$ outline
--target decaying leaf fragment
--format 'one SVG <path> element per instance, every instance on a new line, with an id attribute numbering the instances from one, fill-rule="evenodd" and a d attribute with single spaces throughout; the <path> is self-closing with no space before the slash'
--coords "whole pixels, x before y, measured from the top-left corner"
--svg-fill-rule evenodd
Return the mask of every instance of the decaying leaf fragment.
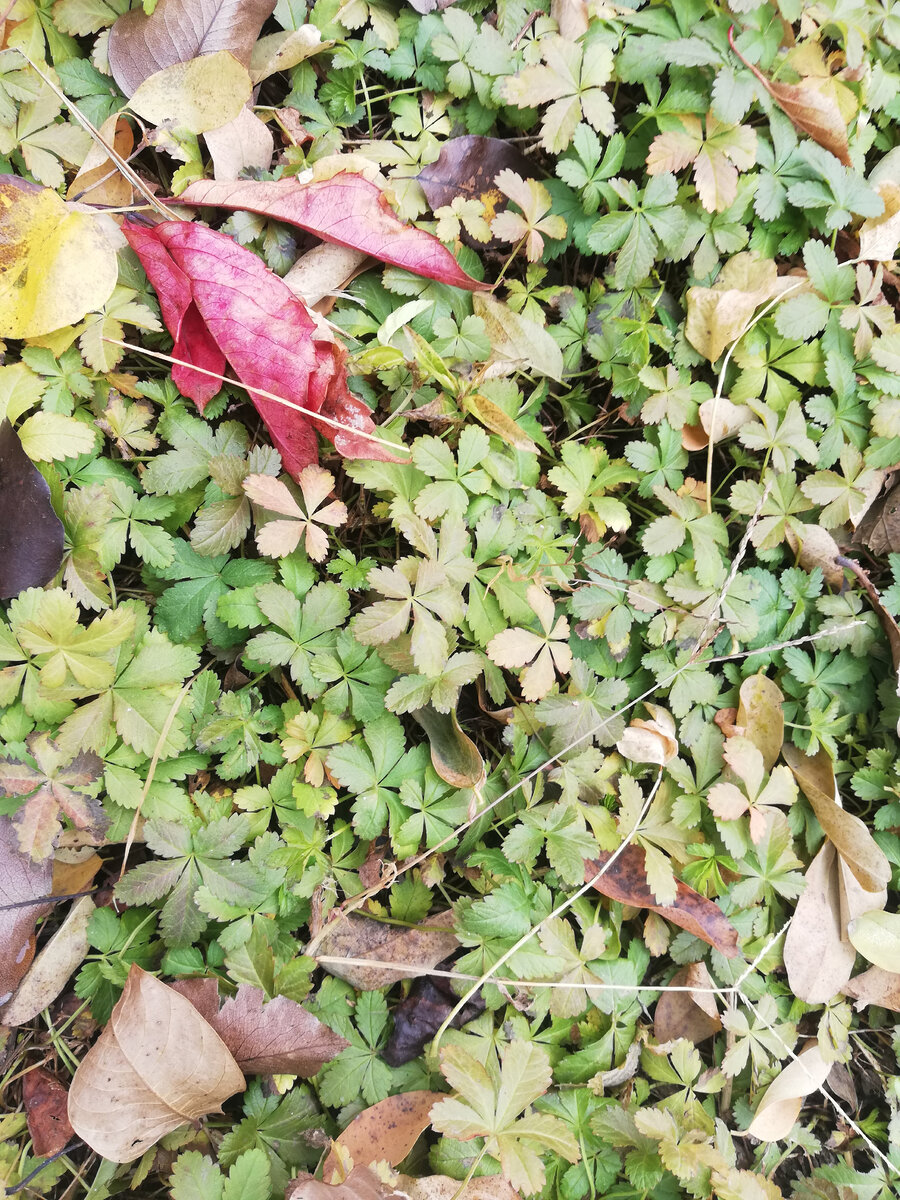
<path id="1" fill-rule="evenodd" d="M 19 851 L 17 835 L 11 818 L 0 815 L 0 1005 L 10 999 L 28 969 L 34 954 L 34 931 L 36 923 L 52 906 L 48 903 L 28 903 L 49 896 L 52 877 L 52 864 L 49 859 L 37 862 Z"/>
<path id="2" fill-rule="evenodd" d="M 656 1005 L 653 1030 L 655 1039 L 660 1044 L 683 1038 L 697 1045 L 712 1036 L 722 1028 L 715 996 L 711 992 L 712 980 L 704 962 L 689 964 L 679 969 L 667 984 L 669 988 L 695 988 L 695 991 L 664 991 Z"/>
<path id="3" fill-rule="evenodd" d="M 777 289 L 777 268 L 773 260 L 759 258 L 751 252 L 741 252 L 727 261 L 713 287 L 691 287 L 687 293 L 687 318 L 684 331 L 688 341 L 710 362 L 716 362 L 727 346 L 737 338 L 756 309 L 773 297 Z"/>
<path id="4" fill-rule="evenodd" d="M 797 903 L 791 925 L 786 935 L 783 956 L 789 983 L 795 996 L 807 1003 L 814 1004 L 826 1003 L 842 990 L 852 974 L 856 952 L 846 936 L 846 927 L 841 908 L 839 859 L 833 844 L 826 840 L 806 872 L 806 886 Z"/>
<path id="5" fill-rule="evenodd" d="M 395 1067 L 411 1061 L 420 1055 L 456 1006 L 459 997 L 453 990 L 450 979 L 443 976 L 421 976 L 414 981 L 408 995 L 393 1011 L 393 1026 L 390 1038 L 382 1053 L 385 1062 Z M 484 998 L 479 990 L 451 1021 L 450 1028 L 459 1029 L 480 1015 L 485 1009 Z"/>
<path id="6" fill-rule="evenodd" d="M 430 705 L 411 711 L 411 715 L 424 731 L 429 741 L 432 766 L 441 779 L 459 789 L 478 788 L 486 779 L 486 766 L 477 746 L 461 728 L 455 710 L 443 714 Z"/>
<path id="7" fill-rule="evenodd" d="M 28 1128 L 33 1144 L 33 1151 L 36 1156 L 44 1157 L 56 1154 L 71 1140 L 74 1134 L 67 1115 L 67 1093 L 63 1084 L 47 1070 L 39 1066 L 28 1069 L 23 1080 L 23 1101 L 28 1121 Z"/>
<path id="8" fill-rule="evenodd" d="M 70 1085 L 68 1117 L 77 1135 L 102 1156 L 115 1162 L 129 1162 L 140 1156 L 167 1133 L 220 1108 L 225 1099 L 246 1087 L 243 1075 L 221 1038 L 183 996 L 133 964 L 122 995 L 101 1035 L 82 1060 Z"/>
<path id="9" fill-rule="evenodd" d="M 811 1043 L 789 1064 L 768 1088 L 747 1131 L 750 1135 L 766 1142 L 776 1141 L 787 1137 L 796 1121 L 805 1098 L 821 1088 L 829 1074 L 833 1063 L 825 1060 L 817 1043 Z"/>
<path id="10" fill-rule="evenodd" d="M 385 1161 L 396 1167 L 408 1155 L 420 1135 L 429 1125 L 430 1110 L 435 1103 L 443 1098 L 442 1093 L 430 1091 L 412 1091 L 391 1096 L 360 1112 L 335 1140 L 322 1168 L 323 1179 L 334 1182 L 341 1174 L 340 1164 L 346 1154 L 357 1167 Z"/>
<path id="11" fill-rule="evenodd" d="M 674 721 L 670 713 L 665 709 L 657 705 L 648 703 L 644 705 L 650 714 L 651 720 L 633 719 L 616 745 L 617 752 L 631 762 L 646 762 L 664 765 L 679 754 Z"/>
<path id="12" fill-rule="evenodd" d="M 64 551 L 64 533 L 62 523 L 54 511 L 47 482 L 25 453 L 19 438 L 9 421 L 5 417 L 0 423 L 0 513 L 17 513 L 17 520 L 0 520 L 0 598 L 7 599 L 30 587 L 40 587 L 50 582 L 62 563 Z"/>
<path id="13" fill-rule="evenodd" d="M 14 1027 L 28 1023 L 58 997 L 72 974 L 82 963 L 88 951 L 87 924 L 96 907 L 90 896 L 82 896 L 73 905 L 62 924 L 34 959 L 11 1001 L 0 1009 L 0 1024 Z"/>
<path id="14" fill-rule="evenodd" d="M 455 1200 L 520 1200 L 519 1194 L 500 1174 L 475 1178 L 464 1184 L 448 1176 L 438 1175 L 417 1178 L 390 1174 L 388 1183 L 370 1168 L 357 1166 L 350 1173 L 344 1182 L 331 1185 L 317 1180 L 311 1173 L 303 1173 L 294 1178 L 287 1191 L 285 1200 Z"/>
<path id="15" fill-rule="evenodd" d="M 454 934 L 452 914 L 448 911 L 431 914 L 414 929 L 385 924 L 368 917 L 353 914 L 337 919 L 327 926 L 319 942 L 316 956 L 327 971 L 361 990 L 373 990 L 385 987 L 400 980 L 425 974 L 458 947 L 458 940 Z M 346 959 L 382 960 L 386 966 L 352 964 L 333 960 Z"/>
<path id="16" fill-rule="evenodd" d="M 848 982 L 843 989 L 844 994 L 856 1000 L 855 1007 L 859 1010 L 869 1005 L 875 1005 L 900 1013 L 900 972 L 887 971 L 877 966 L 873 966 Z"/>
<path id="17" fill-rule="evenodd" d="M 859 230 L 860 259 L 884 263 L 892 261 L 896 256 L 900 239 L 900 183 L 884 181 L 874 185 L 884 203 L 884 211 L 879 217 L 868 217 L 863 223 Z"/>

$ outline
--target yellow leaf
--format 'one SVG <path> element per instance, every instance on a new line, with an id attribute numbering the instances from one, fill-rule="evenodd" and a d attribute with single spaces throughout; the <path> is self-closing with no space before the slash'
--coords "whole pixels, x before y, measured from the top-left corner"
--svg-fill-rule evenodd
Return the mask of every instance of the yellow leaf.
<path id="1" fill-rule="evenodd" d="M 147 78 L 130 98 L 129 107 L 140 116 L 156 125 L 168 123 L 174 128 L 196 134 L 217 128 L 236 118 L 251 94 L 252 86 L 249 71 L 229 52 L 223 50 L 169 66 Z"/>
<path id="2" fill-rule="evenodd" d="M 76 211 L 54 192 L 9 175 L 0 182 L 0 336 L 19 338 L 40 336 L 79 321 L 88 312 L 102 306 L 113 292 L 117 276 L 116 251 L 99 219 L 93 215 Z"/>
<path id="3" fill-rule="evenodd" d="M 692 287 L 687 292 L 688 313 L 685 331 L 688 341 L 711 362 L 716 362 L 728 344 L 737 338 L 748 320 L 758 308 L 775 294 L 777 286 L 777 273 L 774 261 L 757 259 L 753 253 L 744 252 L 735 256 L 726 263 L 714 287 Z"/>

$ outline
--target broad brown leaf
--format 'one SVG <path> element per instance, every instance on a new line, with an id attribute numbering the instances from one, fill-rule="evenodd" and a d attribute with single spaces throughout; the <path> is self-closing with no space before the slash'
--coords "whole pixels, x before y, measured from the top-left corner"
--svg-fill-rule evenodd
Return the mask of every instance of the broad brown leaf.
<path id="1" fill-rule="evenodd" d="M 323 1167 L 323 1180 L 333 1180 L 341 1168 L 337 1148 L 348 1155 L 355 1165 L 367 1166 L 385 1160 L 392 1166 L 398 1166 L 412 1149 L 419 1136 L 428 1127 L 431 1107 L 443 1097 L 443 1093 L 428 1091 L 412 1091 L 391 1096 L 360 1112 L 335 1140 Z"/>
<path id="2" fill-rule="evenodd" d="M 879 967 L 872 967 L 850 980 L 843 988 L 843 993 L 856 1000 L 855 1007 L 859 1010 L 869 1005 L 875 1005 L 900 1013 L 900 973 L 889 972 Z"/>
<path id="3" fill-rule="evenodd" d="M 263 24 L 275 9 L 275 0 L 159 0 L 149 17 L 139 7 L 118 18 L 110 31 L 108 55 L 113 77 L 126 96 L 131 96 L 144 80 L 161 69 L 206 54 L 227 50 L 245 66 L 249 68 L 251 53 Z"/>
<path id="4" fill-rule="evenodd" d="M 472 1179 L 464 1184 L 447 1176 L 437 1175 L 414 1178 L 403 1175 L 392 1176 L 392 1183 L 385 1183 L 368 1167 L 355 1166 L 343 1183 L 331 1185 L 317 1180 L 313 1175 L 305 1172 L 295 1177 L 286 1192 L 285 1200 L 520 1200 L 519 1193 L 500 1175 L 491 1175 Z"/>
<path id="5" fill-rule="evenodd" d="M 656 1005 L 653 1030 L 655 1039 L 660 1043 L 684 1038 L 697 1045 L 712 1036 L 722 1028 L 715 997 L 710 991 L 712 981 L 705 963 L 690 963 L 679 969 L 669 982 L 668 987 L 704 989 L 695 991 L 664 991 Z"/>
<path id="6" fill-rule="evenodd" d="M 797 1119 L 805 1098 L 818 1090 L 823 1085 L 831 1070 L 832 1062 L 825 1059 L 817 1043 L 812 1042 L 777 1076 L 762 1098 L 747 1132 L 765 1142 L 776 1141 L 787 1137 Z"/>
<path id="7" fill-rule="evenodd" d="M 316 955 L 317 959 L 363 959 L 383 961 L 386 966 L 360 965 L 338 961 L 321 961 L 324 969 L 361 990 L 380 989 L 401 980 L 423 975 L 459 946 L 458 940 L 453 932 L 452 914 L 448 911 L 432 914 L 413 928 L 389 925 L 364 916 L 354 914 L 334 920 L 321 934 Z"/>
<path id="8" fill-rule="evenodd" d="M 786 935 L 783 956 L 789 983 L 794 994 L 806 1003 L 815 1004 L 826 1003 L 842 990 L 852 974 L 856 953 L 846 936 L 846 925 L 841 912 L 839 859 L 833 844 L 827 840 L 806 871 L 806 887 L 798 900 L 792 923 Z"/>
<path id="9" fill-rule="evenodd" d="M 857 527 L 855 533 L 855 540 L 877 555 L 900 551 L 900 488 L 897 475 L 893 475 L 889 479 L 882 494 L 871 505 Z"/>
<path id="10" fill-rule="evenodd" d="M 133 964 L 124 989 L 105 1029 L 79 1065 L 69 1091 L 68 1115 L 75 1132 L 95 1151 L 114 1162 L 130 1162 L 140 1156 L 168 1132 L 214 1111 L 220 1111 L 223 1101 L 246 1086 L 243 1075 L 223 1041 L 186 998 Z"/>
<path id="11" fill-rule="evenodd" d="M 585 876 L 599 892 L 620 903 L 651 910 L 711 945 L 726 957 L 733 958 L 739 955 L 738 932 L 718 907 L 681 881 L 677 881 L 677 895 L 673 905 L 657 905 L 646 875 L 644 849 L 634 845 L 626 845 L 602 876 L 596 874 L 612 857 L 611 853 L 601 852 L 598 858 L 585 861 Z"/>
<path id="12" fill-rule="evenodd" d="M 74 903 L 65 920 L 36 956 L 13 998 L 0 1011 L 0 1023 L 12 1027 L 26 1024 L 57 999 L 74 971 L 81 965 L 88 951 L 87 924 L 96 907 L 90 896 L 82 896 Z"/>
<path id="13" fill-rule="evenodd" d="M 53 508 L 48 484 L 24 452 L 18 437 L 9 421 L 5 419 L 0 423 L 0 513 L 16 513 L 16 520 L 0 519 L 0 598 L 7 599 L 30 587 L 41 587 L 49 582 L 60 567 L 63 557 L 63 526 Z"/>
<path id="14" fill-rule="evenodd" d="M 465 135 L 443 142 L 438 160 L 422 168 L 417 178 L 432 210 L 451 205 L 456 196 L 479 201 L 485 206 L 485 218 L 489 223 L 495 213 L 506 205 L 506 199 L 496 185 L 496 176 L 503 170 L 510 170 L 524 178 L 533 174 L 533 167 L 517 148 L 506 140 L 475 135 Z M 492 239 L 490 245 L 500 244 L 497 239 Z"/>
<path id="15" fill-rule="evenodd" d="M 393 1011 L 393 1026 L 390 1038 L 382 1053 L 385 1062 L 395 1067 L 411 1061 L 420 1055 L 457 1004 L 459 997 L 453 990 L 449 979 L 439 976 L 427 976 L 415 980 L 408 995 Z M 459 1029 L 480 1015 L 486 1009 L 483 997 L 479 991 L 451 1021 L 451 1028 Z"/>
<path id="16" fill-rule="evenodd" d="M 49 895 L 52 875 L 52 861 L 36 862 L 20 853 L 15 828 L 9 817 L 3 815 L 0 819 L 0 1003 L 5 1003 L 12 996 L 29 967 L 34 955 L 34 930 L 37 920 L 48 912 L 53 905 L 29 903 Z"/>
<path id="17" fill-rule="evenodd" d="M 217 982 L 209 978 L 180 981 L 173 988 L 189 1000 L 220 1037 L 242 1071 L 248 1074 L 293 1074 L 309 1078 L 348 1045 L 345 1039 L 331 1030 L 300 1005 L 284 996 L 277 996 L 267 1002 L 262 989 L 244 984 L 240 985 L 235 996 L 226 1000 L 220 1009 Z"/>
<path id="18" fill-rule="evenodd" d="M 75 1135 L 67 1115 L 67 1091 L 63 1084 L 47 1070 L 41 1067 L 33 1067 L 26 1072 L 23 1081 L 23 1102 L 26 1113 L 29 1133 L 32 1139 L 34 1154 L 40 1158 L 58 1153 Z"/>

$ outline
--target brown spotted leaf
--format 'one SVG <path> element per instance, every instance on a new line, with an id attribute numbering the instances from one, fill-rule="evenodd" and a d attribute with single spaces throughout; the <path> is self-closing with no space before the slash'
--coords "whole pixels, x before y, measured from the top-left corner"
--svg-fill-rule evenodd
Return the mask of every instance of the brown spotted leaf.
<path id="1" fill-rule="evenodd" d="M 381 923 L 371 918 L 354 914 L 333 921 L 324 931 L 320 938 L 316 958 L 327 971 L 361 990 L 374 990 L 388 986 L 400 980 L 423 975 L 459 946 L 453 930 L 452 914 L 447 911 L 433 914 L 412 928 Z M 356 959 L 384 961 L 385 966 L 354 963 Z"/>
<path id="2" fill-rule="evenodd" d="M 412 1149 L 419 1136 L 429 1125 L 429 1114 L 432 1106 L 443 1097 L 443 1093 L 424 1090 L 407 1092 L 391 1096 L 360 1112 L 336 1139 L 323 1167 L 323 1178 L 330 1181 L 340 1169 L 339 1147 L 358 1166 L 366 1166 L 385 1160 L 392 1166 L 398 1166 Z"/>
<path id="3" fill-rule="evenodd" d="M 654 1014 L 654 1036 L 659 1044 L 684 1037 L 696 1046 L 712 1036 L 722 1028 L 715 997 L 712 993 L 712 980 L 704 962 L 689 964 L 679 969 L 669 982 L 668 987 L 698 989 L 689 991 L 664 991 L 657 1003 Z"/>
<path id="4" fill-rule="evenodd" d="M 0 1004 L 4 1003 L 12 996 L 29 967 L 34 954 L 34 930 L 37 920 L 49 911 L 51 904 L 30 903 L 50 894 L 52 875 L 52 863 L 50 859 L 36 862 L 19 851 L 15 828 L 10 817 L 2 816 L 0 820 Z"/>
<path id="5" fill-rule="evenodd" d="M 58 1153 L 75 1135 L 67 1115 L 67 1091 L 63 1084 L 47 1070 L 41 1067 L 33 1067 L 25 1074 L 22 1085 L 23 1102 L 27 1116 L 28 1129 L 32 1140 L 34 1154 L 40 1158 Z"/>

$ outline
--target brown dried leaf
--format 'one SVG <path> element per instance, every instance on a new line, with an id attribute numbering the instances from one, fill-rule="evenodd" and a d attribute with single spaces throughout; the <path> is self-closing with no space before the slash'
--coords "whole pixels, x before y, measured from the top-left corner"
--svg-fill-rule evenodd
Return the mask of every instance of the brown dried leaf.
<path id="1" fill-rule="evenodd" d="M 220 1111 L 223 1101 L 246 1086 L 243 1076 L 226 1045 L 186 998 L 133 964 L 124 989 L 105 1029 L 79 1065 L 70 1087 L 68 1113 L 75 1132 L 95 1151 L 114 1162 L 129 1162 L 140 1156 L 168 1132 L 214 1111 Z"/>
<path id="2" fill-rule="evenodd" d="M 402 979 L 413 978 L 425 974 L 458 947 L 459 943 L 453 931 L 452 914 L 448 911 L 430 915 L 415 928 L 389 925 L 355 913 L 337 919 L 327 926 L 320 939 L 316 957 L 327 971 L 361 990 L 374 990 L 388 986 Z M 384 967 L 329 961 L 324 959 L 373 959 L 386 963 Z"/>
<path id="3" fill-rule="evenodd" d="M 787 742 L 782 749 L 783 757 L 791 769 L 801 790 L 809 801 L 822 828 L 863 888 L 869 892 L 880 892 L 889 883 L 891 872 L 889 862 L 863 822 L 839 806 L 835 799 L 836 789 L 832 765 L 826 751 L 822 749 L 813 757 L 808 756 L 791 744 Z"/>
<path id="4" fill-rule="evenodd" d="M 787 1066 L 769 1087 L 758 1107 L 747 1133 L 766 1142 L 776 1141 L 787 1137 L 799 1115 L 804 1099 L 823 1085 L 831 1069 L 832 1063 L 825 1060 L 817 1043 L 811 1043 Z"/>
<path id="5" fill-rule="evenodd" d="M 19 853 L 16 831 L 9 817 L 3 815 L 0 819 L 0 1003 L 5 1003 L 12 996 L 29 967 L 34 954 L 34 929 L 37 921 L 50 910 L 52 904 L 33 904 L 28 902 L 50 895 L 52 865 L 49 859 L 38 863 Z"/>
<path id="6" fill-rule="evenodd" d="M 10 422 L 5 419 L 0 424 L 0 513 L 16 513 L 16 520 L 0 520 L 0 598 L 9 599 L 29 587 L 43 586 L 51 580 L 60 566 L 63 556 L 63 526 L 52 506 L 48 484 L 27 456 Z"/>
<path id="7" fill-rule="evenodd" d="M 22 1025 L 30 1021 L 53 1002 L 61 993 L 71 975 L 82 963 L 88 951 L 87 924 L 96 907 L 90 896 L 84 896 L 74 903 L 64 922 L 35 958 L 12 1000 L 0 1010 L 0 1023 L 12 1027 Z"/>
<path id="8" fill-rule="evenodd" d="M 872 504 L 856 528 L 856 540 L 877 555 L 900 551 L 900 477 L 895 475 L 889 482 L 884 491 Z"/>
<path id="9" fill-rule="evenodd" d="M 836 561 L 841 551 L 830 532 L 817 525 L 807 524 L 802 527 L 802 540 L 791 525 L 786 526 L 786 539 L 792 551 L 797 557 L 798 565 L 808 572 L 818 567 L 822 571 L 826 584 L 833 588 L 840 588 L 844 580 L 844 568 Z"/>
<path id="10" fill-rule="evenodd" d="M 644 706 L 650 711 L 651 720 L 633 719 L 616 745 L 617 752 L 631 762 L 648 762 L 663 766 L 678 755 L 678 745 L 673 718 L 667 710 L 659 706 L 648 703 Z"/>
<path id="11" fill-rule="evenodd" d="M 220 1009 L 217 982 L 212 978 L 181 980 L 173 988 L 189 1000 L 222 1040 L 243 1072 L 247 1074 L 292 1074 L 309 1078 L 348 1045 L 345 1039 L 331 1030 L 300 1005 L 282 995 L 267 1001 L 261 988 L 241 984 L 234 998 L 227 999 Z"/>
<path id="12" fill-rule="evenodd" d="M 458 1002 L 459 997 L 453 990 L 450 980 L 441 976 L 429 976 L 415 980 L 408 996 L 392 1011 L 393 1027 L 389 1040 L 382 1053 L 383 1061 L 396 1068 L 419 1057 Z M 482 1013 L 486 1007 L 483 997 L 479 991 L 451 1021 L 451 1028 L 459 1029 Z"/>
<path id="13" fill-rule="evenodd" d="M 884 203 L 884 211 L 881 216 L 867 218 L 860 227 L 859 236 L 860 247 L 859 258 L 866 260 L 885 263 L 891 261 L 895 258 L 900 240 L 900 184 L 888 180 L 876 184 L 875 189 L 881 196 Z"/>
<path id="14" fill-rule="evenodd" d="M 460 1200 L 520 1200 L 518 1192 L 500 1175 L 494 1175 L 473 1179 L 460 1191 L 460 1185 L 457 1180 L 441 1175 L 430 1176 L 414 1179 L 400 1175 L 397 1184 L 410 1200 L 451 1200 L 458 1195 Z"/>
<path id="15" fill-rule="evenodd" d="M 386 1185 L 367 1167 L 356 1166 L 350 1173 L 344 1182 L 332 1185 L 316 1180 L 312 1174 L 304 1172 L 297 1176 L 288 1187 L 285 1193 L 285 1200 L 387 1200 L 395 1195 L 394 1190 Z"/>
<path id="16" fill-rule="evenodd" d="M 392 1184 L 385 1184 L 369 1167 L 355 1167 L 343 1183 L 331 1185 L 320 1182 L 307 1172 L 297 1176 L 287 1190 L 285 1200 L 456 1200 L 520 1200 L 519 1194 L 500 1174 L 472 1179 L 463 1186 L 459 1181 L 443 1175 L 428 1176 L 417 1179 L 402 1175 L 392 1176 Z"/>
<path id="17" fill-rule="evenodd" d="M 872 967 L 850 980 L 843 988 L 843 993 L 856 1001 L 855 1007 L 858 1011 L 869 1005 L 875 1005 L 900 1013 L 900 973 L 889 972 L 879 967 Z"/>
<path id="18" fill-rule="evenodd" d="M 593 879 L 597 871 L 609 861 L 611 853 L 602 852 L 597 858 L 586 861 L 585 878 L 592 881 L 592 886 L 606 896 L 623 904 L 650 909 L 714 947 L 727 958 L 734 958 L 740 953 L 738 932 L 717 906 L 681 881 L 677 881 L 677 895 L 673 905 L 658 905 L 647 879 L 644 849 L 634 845 L 627 845 L 604 874 Z"/>
<path id="19" fill-rule="evenodd" d="M 323 1166 L 323 1179 L 334 1182 L 341 1172 L 337 1148 L 347 1153 L 355 1166 L 366 1166 L 383 1160 L 396 1167 L 408 1155 L 420 1135 L 429 1125 L 429 1112 L 434 1103 L 444 1098 L 444 1094 L 431 1091 L 413 1091 L 391 1096 L 359 1113 L 335 1141 Z"/>
<path id="20" fill-rule="evenodd" d="M 510 143 L 505 140 L 474 135 L 464 135 L 444 142 L 438 159 L 424 168 L 417 177 L 432 210 L 450 205 L 457 196 L 481 201 L 485 205 L 487 222 L 505 201 L 494 181 L 501 170 L 509 169 L 524 177 L 531 176 L 533 170 L 527 159 Z"/>
<path id="21" fill-rule="evenodd" d="M 58 1153 L 75 1135 L 67 1115 L 67 1091 L 63 1084 L 48 1071 L 40 1067 L 32 1067 L 25 1075 L 23 1081 L 23 1102 L 27 1116 L 28 1129 L 32 1140 L 34 1154 L 40 1158 Z"/>
<path id="22" fill-rule="evenodd" d="M 739 692 L 740 700 L 735 724 L 743 729 L 743 734 L 755 745 L 762 755 L 766 771 L 770 773 L 778 758 L 784 739 L 784 722 L 782 710 L 783 696 L 779 688 L 761 672 L 743 681 Z"/>
<path id="23" fill-rule="evenodd" d="M 704 989 L 690 992 L 664 991 L 656 1005 L 653 1030 L 656 1042 L 663 1043 L 683 1038 L 697 1045 L 712 1036 L 722 1028 L 714 995 Z M 685 987 L 708 989 L 714 985 L 705 964 L 701 962 L 689 964 L 679 969 L 669 982 L 668 987 Z"/>
<path id="24" fill-rule="evenodd" d="M 340 291 L 362 271 L 369 258 L 364 252 L 332 243 L 323 242 L 301 256 L 283 278 L 290 290 L 309 307 L 318 307 L 326 297 L 332 297 Z"/>
<path id="25" fill-rule="evenodd" d="M 839 859 L 832 842 L 826 841 L 806 871 L 806 887 L 799 899 L 785 940 L 783 956 L 789 983 L 794 994 L 806 1003 L 815 1004 L 826 1003 L 842 990 L 852 974 L 856 953 L 846 937 L 846 927 L 841 914 Z"/>
<path id="26" fill-rule="evenodd" d="M 125 95 L 131 96 L 145 79 L 163 68 L 202 55 L 227 50 L 245 66 L 249 66 L 251 54 L 264 21 L 274 10 L 276 0 L 159 0 L 151 16 L 147 16 L 140 8 L 131 10 L 116 21 L 110 31 L 108 53 L 113 76 Z"/>
<path id="27" fill-rule="evenodd" d="M 132 183 L 122 175 L 114 161 L 102 145 L 93 142 L 66 194 L 67 200 L 117 207 L 129 206 L 134 199 Z M 99 129 L 100 136 L 107 145 L 111 145 L 121 158 L 127 160 L 134 148 L 134 137 L 129 122 L 117 113 L 113 113 Z"/>

